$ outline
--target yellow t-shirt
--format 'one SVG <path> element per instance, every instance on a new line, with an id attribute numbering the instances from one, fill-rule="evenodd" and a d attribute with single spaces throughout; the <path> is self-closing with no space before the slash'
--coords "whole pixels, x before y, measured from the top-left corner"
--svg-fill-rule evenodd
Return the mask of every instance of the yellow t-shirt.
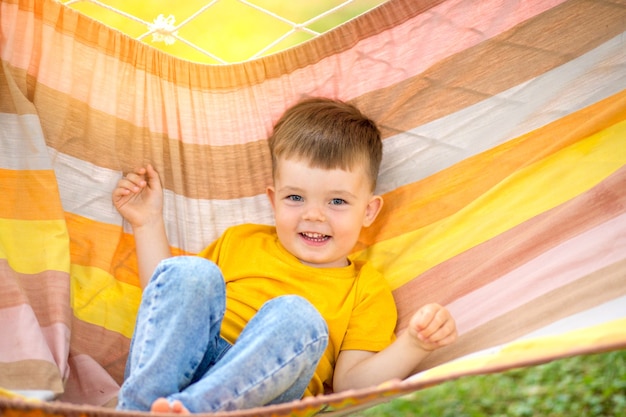
<path id="1" fill-rule="evenodd" d="M 312 303 L 326 320 L 329 330 L 329 344 L 304 395 L 317 395 L 323 393 L 325 385 L 331 387 L 334 366 L 340 350 L 352 350 L 381 351 L 393 341 L 397 315 L 395 304 L 388 284 L 382 275 L 367 263 L 353 261 L 349 266 L 340 268 L 316 268 L 303 264 L 280 244 L 274 226 L 246 224 L 230 228 L 217 240 L 198 254 L 213 261 L 220 267 L 226 281 L 226 310 L 221 331 L 223 337 L 233 344 L 247 323 L 267 300 L 286 294 L 300 295 Z"/>

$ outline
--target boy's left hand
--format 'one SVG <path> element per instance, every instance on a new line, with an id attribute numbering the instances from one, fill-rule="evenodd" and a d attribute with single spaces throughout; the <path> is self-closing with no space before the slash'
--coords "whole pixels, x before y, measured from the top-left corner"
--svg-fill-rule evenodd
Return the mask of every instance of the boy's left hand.
<path id="1" fill-rule="evenodd" d="M 457 337 L 456 323 L 447 309 L 437 304 L 427 304 L 419 309 L 413 316 L 410 321 L 408 330 L 423 350 L 431 351 L 453 343 Z"/>

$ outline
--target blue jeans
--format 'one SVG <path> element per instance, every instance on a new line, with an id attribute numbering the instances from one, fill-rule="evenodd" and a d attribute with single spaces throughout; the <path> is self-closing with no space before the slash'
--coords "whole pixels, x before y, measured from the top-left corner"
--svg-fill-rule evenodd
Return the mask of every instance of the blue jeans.
<path id="1" fill-rule="evenodd" d="M 314 307 L 302 297 L 291 295 L 281 296 L 267 301 L 245 327 L 233 346 L 220 336 L 220 329 L 225 309 L 225 284 L 220 270 L 214 263 L 199 257 L 175 257 L 161 261 L 144 291 L 131 344 L 126 370 L 126 377 L 118 396 L 118 409 L 147 411 L 158 397 L 181 401 L 186 408 L 195 413 L 233 410 L 286 402 L 301 398 L 328 344 L 328 331 L 325 321 Z"/>

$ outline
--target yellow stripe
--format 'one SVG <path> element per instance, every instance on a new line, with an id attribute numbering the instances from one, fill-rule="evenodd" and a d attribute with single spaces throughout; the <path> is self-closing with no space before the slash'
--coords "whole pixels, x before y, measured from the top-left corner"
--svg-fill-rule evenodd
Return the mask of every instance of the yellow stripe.
<path id="1" fill-rule="evenodd" d="M 434 266 L 495 236 L 541 213 L 557 206 L 593 187 L 626 163 L 626 122 L 622 122 L 580 141 L 536 163 L 516 172 L 453 215 L 422 228 L 376 244 L 358 253 L 356 257 L 369 259 L 377 269 L 384 273 L 393 288 L 397 288 Z"/>
<path id="2" fill-rule="evenodd" d="M 82 266 L 73 264 L 71 274 L 72 308 L 76 317 L 81 320 L 121 334 L 129 338 L 133 335 L 136 315 L 141 298 L 141 290 L 136 286 L 117 281 L 113 276 L 99 268 Z"/>
<path id="3" fill-rule="evenodd" d="M 34 274 L 49 270 L 68 272 L 70 263 L 69 254 L 69 239 L 67 229 L 64 220 L 9 220 L 0 218 L 0 258 L 7 260 L 12 269 L 19 273 Z"/>

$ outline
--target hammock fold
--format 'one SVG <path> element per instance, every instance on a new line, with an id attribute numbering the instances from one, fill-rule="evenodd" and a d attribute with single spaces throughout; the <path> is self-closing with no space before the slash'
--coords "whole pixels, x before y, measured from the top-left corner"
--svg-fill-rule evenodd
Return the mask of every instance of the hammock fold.
<path id="1" fill-rule="evenodd" d="M 350 101 L 379 123 L 384 137 L 384 156 L 377 190 L 386 202 L 376 224 L 362 232 L 354 256 L 371 261 L 389 280 L 398 306 L 400 333 L 417 307 L 433 301 L 448 306 L 458 322 L 458 343 L 432 353 L 415 376 L 362 390 L 330 394 L 287 404 L 213 415 L 340 415 L 461 376 L 501 371 L 575 355 L 626 348 L 626 0 L 595 2 L 578 0 L 465 2 L 458 0 L 392 0 L 306 43 L 269 56 L 237 64 L 210 66 L 172 57 L 52 0 L 0 0 L 0 389 L 0 414 L 121 415 L 112 409 L 120 385 L 140 297 L 133 235 L 111 203 L 111 193 L 122 174 L 150 161 L 160 173 L 165 189 L 164 215 L 174 254 L 196 254 L 228 227 L 245 222 L 272 224 L 272 212 L 264 190 L 271 180 L 271 165 L 266 140 L 281 113 L 304 96 L 325 96 Z M 14 393 L 52 392 L 56 402 L 31 401 Z"/>

